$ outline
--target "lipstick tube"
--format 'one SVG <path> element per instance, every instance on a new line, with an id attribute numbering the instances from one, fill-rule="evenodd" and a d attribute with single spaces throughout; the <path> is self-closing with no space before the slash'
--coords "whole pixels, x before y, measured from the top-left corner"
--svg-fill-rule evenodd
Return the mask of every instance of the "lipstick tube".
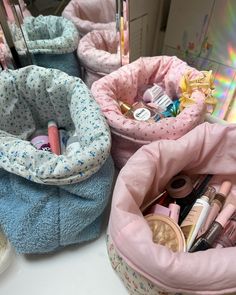
<path id="1" fill-rule="evenodd" d="M 232 185 L 233 184 L 229 181 L 224 181 L 221 185 L 219 192 L 217 193 L 211 203 L 210 210 L 205 222 L 199 231 L 198 236 L 198 237 L 205 233 L 215 219 L 222 208 L 229 193 L 231 189 Z"/>
<path id="2" fill-rule="evenodd" d="M 212 248 L 215 242 L 220 235 L 226 225 L 228 221 L 234 213 L 236 208 L 233 204 L 228 204 L 219 214 L 216 219 L 212 224 L 205 234 L 204 234 L 199 238 L 198 238 L 189 251 L 190 252 L 195 252 L 205 250 Z"/>
<path id="3" fill-rule="evenodd" d="M 55 121 L 51 120 L 48 123 L 48 136 L 51 149 L 51 151 L 57 155 L 60 155 L 60 144 L 59 133 L 57 125 Z"/>

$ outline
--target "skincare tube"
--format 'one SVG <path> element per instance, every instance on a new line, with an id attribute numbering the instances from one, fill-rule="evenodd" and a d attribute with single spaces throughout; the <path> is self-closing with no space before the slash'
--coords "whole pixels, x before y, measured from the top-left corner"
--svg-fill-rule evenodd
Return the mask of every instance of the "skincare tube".
<path id="1" fill-rule="evenodd" d="M 180 226 L 184 234 L 186 241 L 187 247 L 187 251 L 190 249 L 196 237 L 201 226 L 205 220 L 206 217 L 210 207 L 209 200 L 210 200 L 209 196 L 211 193 L 211 187 L 209 187 L 205 194 L 200 198 L 197 199 L 192 208 Z"/>
<path id="2" fill-rule="evenodd" d="M 212 248 L 217 239 L 220 235 L 222 232 L 228 221 L 234 213 L 236 208 L 233 204 L 228 204 L 219 214 L 208 230 L 202 236 L 198 238 L 189 251 L 189 252 L 193 252 L 205 250 Z"/>
<path id="3" fill-rule="evenodd" d="M 231 189 L 232 185 L 230 181 L 224 181 L 221 186 L 219 191 L 215 196 L 211 203 L 211 204 L 208 216 L 207 216 L 206 220 L 203 225 L 199 231 L 198 236 L 200 236 L 205 233 L 215 219 L 222 208 L 229 193 Z"/>
<path id="4" fill-rule="evenodd" d="M 60 155 L 60 142 L 58 128 L 56 122 L 52 120 L 51 119 L 48 123 L 48 136 L 50 145 L 52 152 L 58 155 Z"/>

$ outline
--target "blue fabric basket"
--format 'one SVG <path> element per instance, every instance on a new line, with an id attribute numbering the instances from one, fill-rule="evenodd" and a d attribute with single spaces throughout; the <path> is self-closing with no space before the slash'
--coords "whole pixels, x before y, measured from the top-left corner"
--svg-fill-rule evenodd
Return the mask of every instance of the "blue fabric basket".
<path id="1" fill-rule="evenodd" d="M 99 235 L 103 219 L 103 213 L 111 195 L 114 173 L 114 168 L 110 153 L 111 141 L 109 128 L 97 104 L 91 95 L 89 90 L 80 78 L 70 76 L 58 70 L 44 68 L 36 66 L 30 66 L 17 70 L 7 70 L 0 73 L 0 171 L 0 224 L 16 251 L 20 253 L 42 253 L 57 250 L 64 246 L 94 239 Z M 28 140 L 36 130 L 45 128 L 50 119 L 56 120 L 59 127 L 64 127 L 68 133 L 77 135 L 78 141 L 68 146 L 63 154 L 58 156 L 49 152 L 35 149 Z"/>
<path id="2" fill-rule="evenodd" d="M 36 17 L 27 17 L 24 19 L 24 23 L 22 27 L 27 45 L 28 49 L 32 56 L 33 63 L 39 66 L 58 69 L 65 72 L 70 75 L 80 77 L 81 73 L 79 61 L 76 52 L 79 40 L 79 35 L 75 25 L 71 21 L 61 17 L 49 15 L 50 16 L 43 16 L 41 15 Z M 17 29 L 14 30 L 16 36 Z"/>

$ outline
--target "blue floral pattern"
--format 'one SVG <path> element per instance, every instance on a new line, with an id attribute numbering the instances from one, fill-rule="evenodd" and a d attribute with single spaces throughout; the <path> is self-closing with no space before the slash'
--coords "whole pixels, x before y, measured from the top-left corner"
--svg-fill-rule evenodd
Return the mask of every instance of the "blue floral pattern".
<path id="1" fill-rule="evenodd" d="M 98 105 L 93 98 L 89 90 L 81 79 L 70 76 L 58 70 L 42 68 L 37 66 L 30 66 L 17 70 L 9 70 L 0 72 L 0 122 L 1 126 L 0 135 L 0 167 L 8 171 L 39 183 L 56 184 L 66 184 L 73 183 L 84 180 L 97 171 L 104 163 L 110 152 L 111 141 L 109 128 Z M 66 150 L 65 154 L 58 156 L 49 152 L 37 150 L 32 146 L 28 140 L 35 130 L 47 128 L 47 122 L 51 119 L 55 120 L 59 127 L 63 127 L 71 134 L 76 133 L 80 141 L 69 146 Z"/>
<path id="2" fill-rule="evenodd" d="M 71 21 L 61 17 L 51 15 L 45 16 L 40 15 L 36 17 L 28 17 L 24 19 L 24 23 L 22 27 L 29 51 L 34 54 L 39 53 L 55 54 L 59 54 L 70 53 L 76 50 L 78 45 L 79 39 L 79 35 L 76 27 Z M 18 26 L 12 24 L 11 29 L 15 45 L 17 49 L 18 53 L 24 54 L 25 49 L 24 45 L 24 41 L 20 30 Z"/>

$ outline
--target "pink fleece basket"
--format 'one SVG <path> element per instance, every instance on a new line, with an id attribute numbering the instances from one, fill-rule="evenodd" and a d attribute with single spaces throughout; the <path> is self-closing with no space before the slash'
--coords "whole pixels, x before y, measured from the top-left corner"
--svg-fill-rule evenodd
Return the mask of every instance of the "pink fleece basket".
<path id="1" fill-rule="evenodd" d="M 183 61 L 176 57 L 162 56 L 156 57 L 145 57 L 125 66 L 95 82 L 91 89 L 94 97 L 99 104 L 110 126 L 112 134 L 112 155 L 117 167 L 121 168 L 135 151 L 143 145 L 156 140 L 165 139 L 176 139 L 182 136 L 199 124 L 204 121 L 205 109 L 204 93 L 198 90 L 192 93 L 195 103 L 186 108 L 176 117 L 165 118 L 155 123 L 142 122 L 130 119 L 123 116 L 117 103 L 117 99 L 132 105 L 136 100 L 140 88 L 146 85 L 156 83 L 163 87 L 168 95 L 172 98 L 180 97 L 180 81 L 184 74 L 189 73 L 193 77 L 201 77 L 202 73 L 189 66 Z"/>
<path id="2" fill-rule="evenodd" d="M 218 186 L 224 179 L 229 179 L 233 185 L 230 196 L 227 198 L 227 202 L 236 204 L 236 152 L 234 146 L 236 139 L 236 124 L 222 126 L 217 124 L 204 123 L 177 140 L 163 140 L 154 142 L 139 149 L 129 160 L 118 176 L 113 195 L 111 212 L 108 232 L 109 238 L 108 249 L 112 264 L 125 284 L 131 294 L 153 295 L 162 294 L 173 294 L 177 292 L 183 294 L 215 295 L 220 294 L 236 293 L 236 248 L 232 247 L 220 249 L 211 249 L 194 253 L 178 252 L 173 252 L 164 246 L 156 244 L 152 241 L 152 233 L 139 208 L 144 203 L 148 202 L 163 191 L 168 181 L 181 171 L 190 175 L 199 174 L 213 174 L 212 184 Z"/>
<path id="3" fill-rule="evenodd" d="M 62 16 L 72 21 L 76 26 L 79 32 L 80 36 L 83 36 L 89 32 L 93 30 L 111 30 L 115 31 L 115 13 L 116 9 L 114 0 L 71 0 L 62 13 Z"/>
<path id="4" fill-rule="evenodd" d="M 114 31 L 108 30 L 95 30 L 85 35 L 80 41 L 77 52 L 78 57 L 84 70 L 84 75 L 83 79 L 87 86 L 90 88 L 94 82 L 98 80 L 108 74 L 118 69 L 121 65 L 121 60 L 120 55 L 117 50 L 119 43 L 118 35 Z"/>

